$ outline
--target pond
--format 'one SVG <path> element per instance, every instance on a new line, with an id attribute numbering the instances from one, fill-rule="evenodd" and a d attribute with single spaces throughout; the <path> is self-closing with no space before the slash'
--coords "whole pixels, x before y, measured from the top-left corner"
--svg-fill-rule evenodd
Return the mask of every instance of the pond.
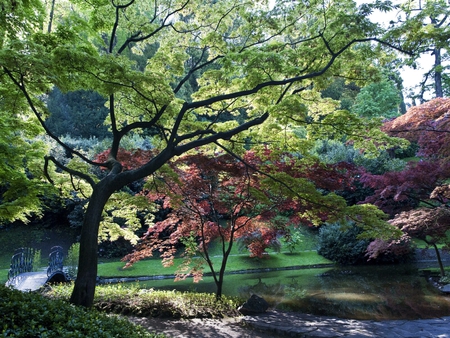
<path id="1" fill-rule="evenodd" d="M 289 270 L 243 274 L 230 274 L 225 277 L 224 294 L 230 296 L 237 296 L 243 299 L 249 298 L 253 293 L 265 298 L 273 308 L 289 311 L 296 311 L 313 314 L 358 319 L 405 319 L 434 318 L 442 316 L 450 316 L 450 297 L 442 294 L 426 281 L 425 277 L 419 277 L 417 266 L 401 265 L 393 266 L 366 266 L 324 269 L 309 269 Z M 158 289 L 205 292 L 215 292 L 215 285 L 211 277 L 205 277 L 202 282 L 195 284 L 190 280 L 175 283 L 170 280 L 162 280 L 141 282 L 141 286 Z"/>

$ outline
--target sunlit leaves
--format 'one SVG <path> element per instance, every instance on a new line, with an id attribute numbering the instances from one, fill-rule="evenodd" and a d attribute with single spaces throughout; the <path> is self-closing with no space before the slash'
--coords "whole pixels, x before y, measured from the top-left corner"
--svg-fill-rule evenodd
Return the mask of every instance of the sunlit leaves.
<path id="1" fill-rule="evenodd" d="M 3 47 L 13 40 L 20 36 L 25 36 L 39 29 L 43 21 L 44 15 L 44 9 L 40 0 L 18 0 L 14 1 L 4 0 L 0 6 L 0 47 Z"/>
<path id="2" fill-rule="evenodd" d="M 42 201 L 39 199 L 42 195 L 53 192 L 52 188 L 45 183 L 43 172 L 43 157 L 46 151 L 46 145 L 42 142 L 33 142 L 32 139 L 42 131 L 37 127 L 34 119 L 27 120 L 23 117 L 17 120 L 6 112 L 11 108 L 4 99 L 3 104 L 0 104 L 0 128 L 3 132 L 0 135 L 0 149 L 3 159 L 0 165 L 0 222 L 19 220 L 23 222 L 28 222 L 30 216 L 41 214 Z"/>
<path id="3" fill-rule="evenodd" d="M 131 195 L 125 192 L 121 192 L 113 195 L 109 200 L 105 208 L 103 220 L 102 219 L 99 235 L 99 240 L 107 240 L 114 241 L 123 236 L 127 240 L 129 240 L 133 245 L 137 243 L 138 238 L 135 233 L 142 225 L 139 215 L 140 212 L 147 214 L 145 221 L 146 225 L 151 226 L 153 218 L 150 212 L 155 210 L 155 208 L 145 197 L 138 195 Z"/>

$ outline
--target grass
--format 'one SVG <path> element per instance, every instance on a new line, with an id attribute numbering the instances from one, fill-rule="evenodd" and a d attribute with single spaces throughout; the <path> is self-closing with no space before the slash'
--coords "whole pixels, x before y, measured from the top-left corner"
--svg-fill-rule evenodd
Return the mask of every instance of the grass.
<path id="1" fill-rule="evenodd" d="M 240 254 L 231 256 L 227 264 L 227 272 L 231 272 L 236 271 L 252 269 L 270 269 L 283 268 L 295 266 L 309 266 L 323 264 L 331 264 L 332 262 L 319 255 L 314 251 L 306 251 L 292 254 L 284 252 L 280 253 L 274 253 L 264 258 L 250 258 L 248 254 Z M 170 275 L 175 273 L 178 265 L 182 262 L 182 258 L 176 258 L 174 266 L 166 268 L 162 266 L 160 258 L 153 258 L 138 262 L 129 268 L 123 270 L 124 262 L 116 261 L 99 264 L 98 269 L 98 275 L 102 277 L 125 277 Z M 221 262 L 221 257 L 214 257 L 213 262 L 215 267 L 219 267 Z M 205 273 L 210 270 L 205 269 Z"/>

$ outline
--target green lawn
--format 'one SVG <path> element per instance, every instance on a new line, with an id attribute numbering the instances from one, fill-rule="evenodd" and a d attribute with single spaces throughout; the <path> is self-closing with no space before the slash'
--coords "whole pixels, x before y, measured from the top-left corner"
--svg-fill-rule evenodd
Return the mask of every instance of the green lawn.
<path id="1" fill-rule="evenodd" d="M 255 258 L 251 258 L 246 254 L 237 254 L 231 256 L 227 264 L 227 272 L 252 269 L 269 269 L 282 268 L 296 266 L 307 266 L 323 264 L 331 264 L 332 262 L 318 255 L 316 251 L 306 251 L 298 253 L 273 253 L 262 259 Z M 177 266 L 181 263 L 181 259 L 175 259 L 174 266 L 166 268 L 162 266 L 160 259 L 154 258 L 141 261 L 126 269 L 123 269 L 125 263 L 118 261 L 101 263 L 98 267 L 98 275 L 102 277 L 125 277 L 170 275 L 175 273 Z M 220 267 L 221 257 L 213 257 L 214 266 Z M 206 267 L 205 272 L 209 271 Z"/>
<path id="2" fill-rule="evenodd" d="M 316 249 L 316 234 L 310 232 L 306 229 L 303 233 L 303 241 L 297 244 L 293 253 L 283 251 L 279 253 L 270 249 L 266 250 L 269 255 L 261 259 L 249 257 L 248 251 L 240 251 L 237 244 L 233 246 L 227 265 L 227 272 L 254 269 L 269 269 L 282 268 L 296 266 L 308 266 L 322 264 L 330 264 L 332 262 L 317 254 Z M 99 265 L 98 275 L 102 277 L 122 277 L 151 276 L 170 275 L 175 273 L 182 259 L 175 259 L 173 267 L 163 267 L 159 258 L 152 258 L 141 261 L 126 269 L 123 269 L 125 263 L 117 260 L 113 261 L 105 261 Z M 220 243 L 217 242 L 210 245 L 209 252 L 215 267 L 219 267 L 221 263 L 222 252 Z M 205 273 L 209 271 L 205 263 Z"/>

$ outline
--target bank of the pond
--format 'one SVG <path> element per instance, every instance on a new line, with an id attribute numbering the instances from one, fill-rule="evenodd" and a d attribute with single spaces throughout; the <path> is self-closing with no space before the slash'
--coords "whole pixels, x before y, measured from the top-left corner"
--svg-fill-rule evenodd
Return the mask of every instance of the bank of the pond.
<path id="1" fill-rule="evenodd" d="M 252 274 L 269 272 L 278 271 L 297 270 L 308 269 L 315 269 L 332 268 L 336 266 L 334 263 L 328 263 L 326 264 L 302 265 L 297 266 L 293 266 L 274 268 L 267 268 L 247 269 L 243 270 L 229 271 L 225 272 L 225 275 L 248 274 Z M 106 277 L 98 276 L 98 284 L 119 283 L 123 283 L 143 281 L 159 280 L 168 279 L 173 279 L 177 276 L 174 274 L 166 274 L 162 275 L 142 276 L 126 277 L 114 276 Z M 205 272 L 204 275 L 206 277 L 211 277 L 213 273 L 209 272 Z"/>

